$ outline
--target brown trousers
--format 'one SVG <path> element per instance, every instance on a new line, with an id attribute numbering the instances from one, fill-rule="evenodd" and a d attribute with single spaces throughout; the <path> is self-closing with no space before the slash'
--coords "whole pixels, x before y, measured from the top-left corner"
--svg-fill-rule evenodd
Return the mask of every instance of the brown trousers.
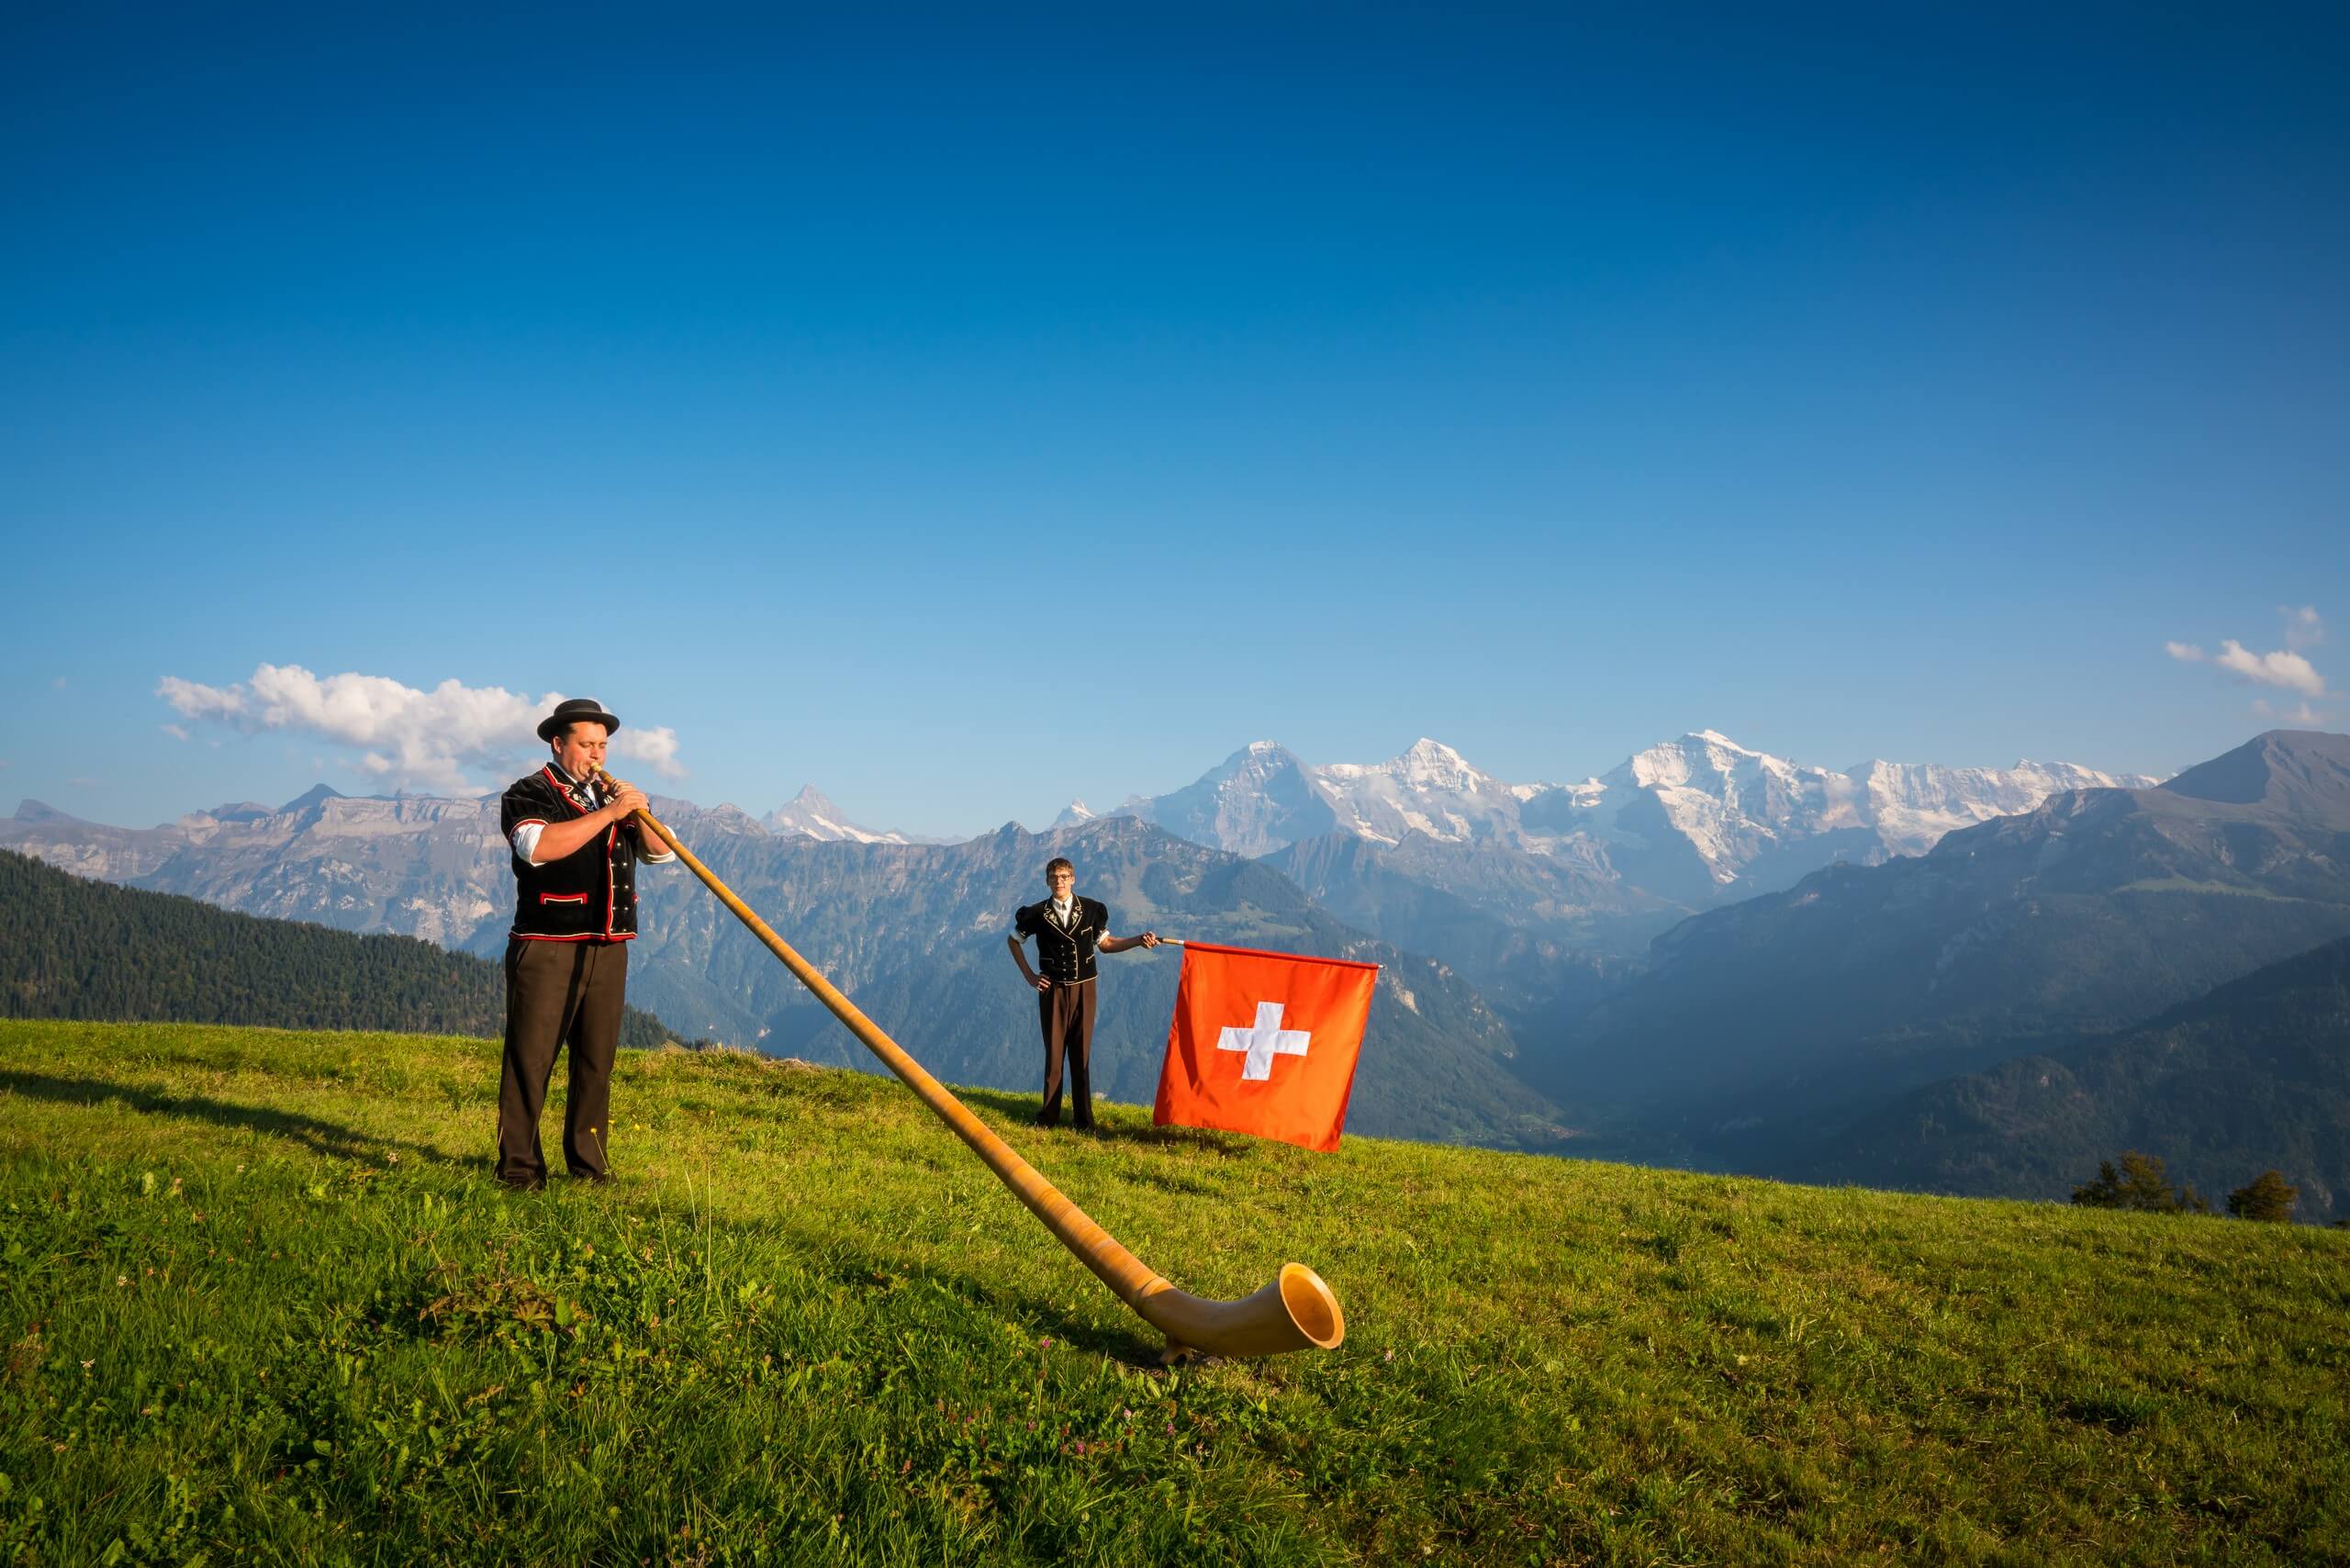
<path id="1" fill-rule="evenodd" d="M 505 1040 L 499 1094 L 498 1178 L 512 1187 L 542 1186 L 548 1173 L 538 1128 L 558 1047 L 569 1046 L 564 1152 L 570 1174 L 599 1181 L 607 1178 L 610 1081 L 624 1007 L 627 954 L 626 943 L 529 941 L 509 939 L 505 966 L 507 984 Z"/>
<path id="2" fill-rule="evenodd" d="M 1091 980 L 1073 984 L 1054 984 L 1049 991 L 1038 993 L 1039 1015 L 1046 1053 L 1043 1108 L 1037 1119 L 1039 1126 L 1056 1125 L 1059 1118 L 1065 1058 L 1072 1101 L 1072 1123 L 1080 1129 L 1093 1126 L 1090 1078 L 1090 1051 L 1096 1014 L 1096 983 Z"/>

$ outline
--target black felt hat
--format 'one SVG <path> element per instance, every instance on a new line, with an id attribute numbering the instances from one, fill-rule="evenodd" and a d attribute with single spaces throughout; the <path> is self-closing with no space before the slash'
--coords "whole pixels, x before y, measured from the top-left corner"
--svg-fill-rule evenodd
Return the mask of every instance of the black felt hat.
<path id="1" fill-rule="evenodd" d="M 557 734 L 576 722 L 590 722 L 602 723 L 610 734 L 621 728 L 621 721 L 602 708 L 596 700 L 581 698 L 565 700 L 557 705 L 551 715 L 538 723 L 537 734 L 542 741 L 552 741 Z"/>

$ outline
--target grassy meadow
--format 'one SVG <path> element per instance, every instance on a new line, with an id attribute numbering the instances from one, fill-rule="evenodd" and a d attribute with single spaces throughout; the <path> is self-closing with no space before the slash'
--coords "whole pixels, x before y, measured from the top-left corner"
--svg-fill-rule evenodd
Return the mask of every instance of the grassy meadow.
<path id="1" fill-rule="evenodd" d="M 1127 1247 L 1187 1290 L 1241 1296 L 1294 1259 L 1322 1271 L 1344 1303 L 1349 1333 L 1336 1352 L 1161 1369 L 1156 1341 L 894 1081 L 720 1053 L 627 1053 L 614 1088 L 613 1184 L 509 1196 L 488 1179 L 498 1047 L 482 1040 L 148 1025 L 0 1023 L 0 1562 L 2310 1562 L 2350 1558 L 2350 1233 L 1784 1185 L 1439 1147 L 1350 1140 L 1337 1155 L 1148 1126 L 1146 1110 L 1111 1106 L 1098 1138 L 1023 1126 L 1034 1102 L 976 1092 L 970 1103 Z"/>

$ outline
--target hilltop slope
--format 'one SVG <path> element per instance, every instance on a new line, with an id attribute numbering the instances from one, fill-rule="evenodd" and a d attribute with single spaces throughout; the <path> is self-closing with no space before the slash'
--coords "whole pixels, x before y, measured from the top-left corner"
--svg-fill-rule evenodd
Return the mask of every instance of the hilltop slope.
<path id="1" fill-rule="evenodd" d="M 1160 1372 L 1154 1340 L 895 1083 L 722 1053 L 626 1053 L 615 1085 L 615 1185 L 511 1198 L 488 1181 L 496 1049 L 488 1041 L 12 1023 L 0 1043 L 0 1558 L 214 1561 L 1233 1562 L 2314 1562 L 2348 1554 L 2350 1235 L 2301 1228 L 1838 1192 L 1356 1138 L 1329 1157 L 1218 1134 L 1157 1134 L 1120 1109 L 1098 1140 L 1022 1130 L 1015 1096 L 974 1095 L 976 1108 L 1121 1240 L 1186 1288 L 1232 1297 L 1299 1259 L 1332 1281 L 1349 1323 L 1335 1352 Z"/>

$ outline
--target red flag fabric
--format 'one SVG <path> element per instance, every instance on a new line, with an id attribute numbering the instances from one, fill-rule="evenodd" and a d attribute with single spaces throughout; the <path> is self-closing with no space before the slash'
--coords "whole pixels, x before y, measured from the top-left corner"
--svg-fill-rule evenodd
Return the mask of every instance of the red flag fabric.
<path id="1" fill-rule="evenodd" d="M 1379 965 L 1190 942 L 1186 944 L 1175 1009 L 1154 1113 L 1154 1122 L 1243 1132 L 1326 1152 L 1337 1148 Z"/>

